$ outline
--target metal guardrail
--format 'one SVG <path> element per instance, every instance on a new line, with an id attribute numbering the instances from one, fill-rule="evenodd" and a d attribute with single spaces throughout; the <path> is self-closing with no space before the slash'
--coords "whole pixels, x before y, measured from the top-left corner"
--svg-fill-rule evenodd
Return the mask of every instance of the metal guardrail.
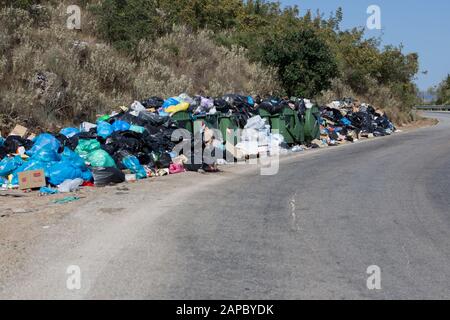
<path id="1" fill-rule="evenodd" d="M 432 111 L 450 111 L 450 106 L 440 105 L 427 105 L 423 106 L 416 106 L 413 108 L 417 110 Z"/>

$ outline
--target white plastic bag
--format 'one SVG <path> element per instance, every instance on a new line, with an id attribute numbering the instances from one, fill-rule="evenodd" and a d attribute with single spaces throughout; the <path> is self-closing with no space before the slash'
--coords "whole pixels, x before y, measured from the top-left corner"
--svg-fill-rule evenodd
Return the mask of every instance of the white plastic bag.
<path id="1" fill-rule="evenodd" d="M 79 178 L 71 180 L 66 180 L 58 186 L 58 191 L 61 193 L 68 193 L 73 192 L 78 190 L 83 183 L 83 180 Z"/>

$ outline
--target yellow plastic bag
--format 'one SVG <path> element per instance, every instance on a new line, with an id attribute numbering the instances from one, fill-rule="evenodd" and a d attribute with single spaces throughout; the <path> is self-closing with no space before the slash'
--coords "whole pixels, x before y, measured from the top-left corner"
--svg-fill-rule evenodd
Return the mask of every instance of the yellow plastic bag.
<path id="1" fill-rule="evenodd" d="M 182 111 L 186 111 L 189 108 L 190 104 L 186 102 L 184 102 L 177 105 L 171 106 L 166 109 L 165 112 L 170 113 L 174 113 Z"/>

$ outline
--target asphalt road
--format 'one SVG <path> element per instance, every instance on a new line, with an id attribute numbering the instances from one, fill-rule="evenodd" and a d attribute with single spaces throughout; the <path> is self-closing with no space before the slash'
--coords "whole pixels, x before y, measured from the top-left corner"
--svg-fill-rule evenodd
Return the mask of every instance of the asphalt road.
<path id="1" fill-rule="evenodd" d="M 438 126 L 292 157 L 283 160 L 278 175 L 262 177 L 256 168 L 227 168 L 219 175 L 180 175 L 145 183 L 131 193 L 111 192 L 66 217 L 61 223 L 43 231 L 42 237 L 36 240 L 26 268 L 17 271 L 17 276 L 2 282 L 0 298 L 71 298 L 182 299 L 449 299 L 450 292 L 450 114 L 435 114 L 441 121 Z M 80 266 L 81 275 L 81 290 L 68 290 L 66 268 L 70 265 Z M 374 264 L 381 269 L 381 290 L 368 290 L 366 269 Z"/>

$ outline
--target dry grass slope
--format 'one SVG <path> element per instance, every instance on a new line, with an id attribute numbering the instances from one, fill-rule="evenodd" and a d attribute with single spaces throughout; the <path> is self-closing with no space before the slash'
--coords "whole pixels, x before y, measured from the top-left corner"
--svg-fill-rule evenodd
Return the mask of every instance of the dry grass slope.
<path id="1" fill-rule="evenodd" d="M 76 124 L 84 120 L 93 120 L 96 114 L 104 112 L 116 106 L 125 104 L 154 95 L 165 97 L 185 92 L 189 94 L 203 93 L 213 96 L 222 93 L 230 92 L 255 93 L 271 93 L 280 89 L 275 71 L 248 60 L 243 49 L 236 48 L 228 49 L 216 45 L 208 31 L 193 33 L 182 27 L 175 28 L 173 33 L 153 42 L 141 42 L 137 51 L 132 57 L 121 54 L 107 44 L 99 42 L 95 35 L 95 21 L 87 13 L 83 13 L 83 31 L 75 31 L 66 29 L 65 5 L 61 4 L 57 7 L 38 7 L 32 12 L 11 8 L 2 8 L 0 14 L 0 127 L 4 135 L 17 122 L 37 131 L 55 130 L 64 125 Z"/>

